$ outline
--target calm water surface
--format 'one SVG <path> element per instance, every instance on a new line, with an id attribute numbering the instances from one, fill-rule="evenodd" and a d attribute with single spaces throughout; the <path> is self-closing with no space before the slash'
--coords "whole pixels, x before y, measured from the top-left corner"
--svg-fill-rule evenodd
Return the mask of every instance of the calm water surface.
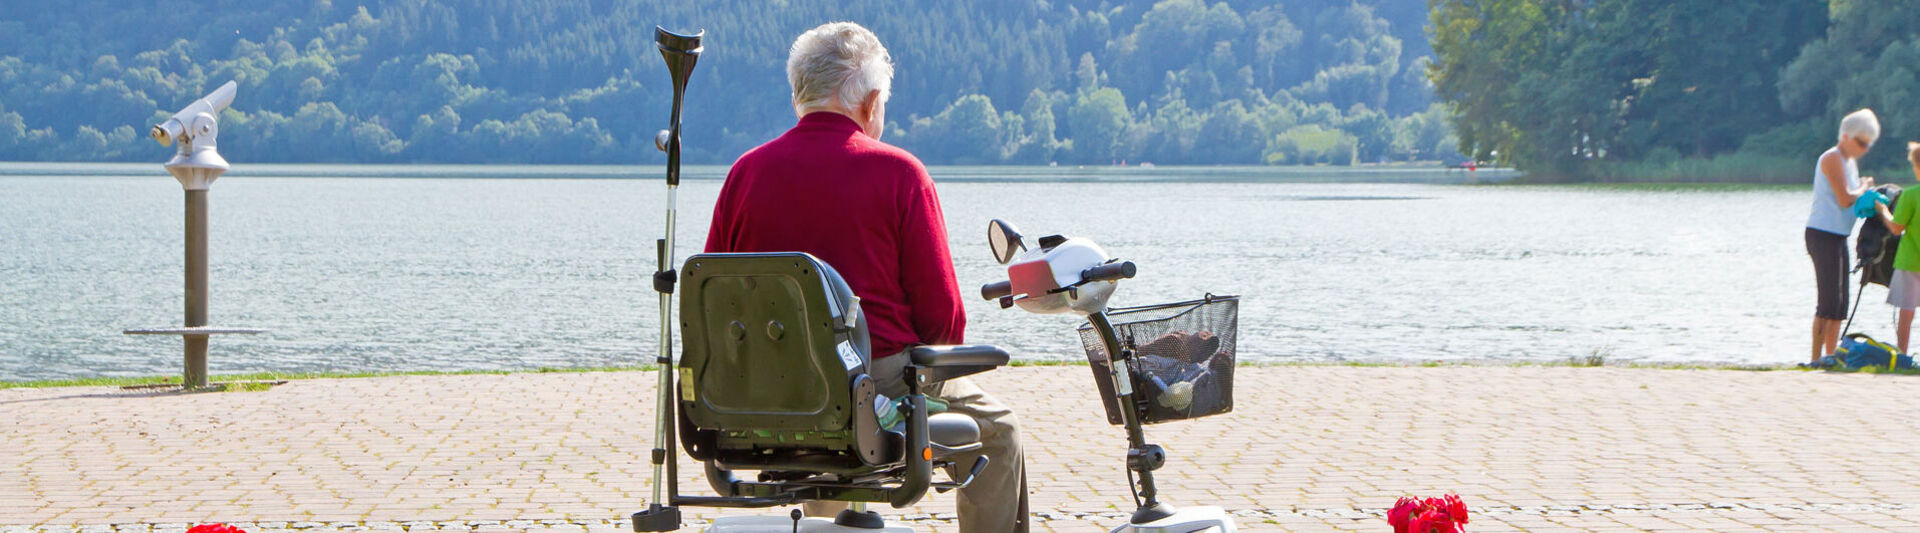
<path id="1" fill-rule="evenodd" d="M 1282 169 L 1074 169 L 936 168 L 963 293 L 1000 276 L 986 249 L 984 228 L 990 218 L 1006 218 L 1031 235 L 1058 233 L 1088 237 L 1140 265 L 1140 277 L 1122 285 L 1115 303 L 1129 305 L 1193 298 L 1209 292 L 1241 294 L 1241 357 L 1264 361 L 1557 360 L 1600 353 L 1610 361 L 1785 363 L 1802 360 L 1812 305 L 1811 270 L 1800 239 L 1809 195 L 1800 189 L 1667 191 L 1458 185 L 1462 174 L 1398 171 L 1358 173 Z M 654 354 L 657 300 L 648 283 L 666 198 L 655 168 L 560 167 L 244 165 L 211 190 L 212 323 L 272 329 L 271 335 L 214 338 L 211 359 L 214 372 L 332 370 L 509 369 L 641 364 Z M 0 167 L 0 380 L 178 373 L 178 338 L 123 336 L 121 329 L 176 325 L 181 319 L 181 191 L 157 165 L 12 165 Z M 968 341 L 1005 345 L 1023 360 L 1083 358 L 1068 316 L 1036 316 L 970 300 Z M 723 168 L 699 168 L 680 189 L 680 259 L 700 247 Z M 1884 288 L 1868 289 L 1860 329 L 1891 337 Z"/>

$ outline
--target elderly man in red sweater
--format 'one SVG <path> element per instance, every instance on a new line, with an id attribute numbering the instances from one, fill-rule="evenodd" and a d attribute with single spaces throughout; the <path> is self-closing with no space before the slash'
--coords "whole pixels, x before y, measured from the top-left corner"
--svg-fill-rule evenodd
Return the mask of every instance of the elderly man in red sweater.
<path id="1" fill-rule="evenodd" d="M 873 358 L 871 371 L 884 395 L 897 398 L 908 393 L 902 378 L 907 360 L 903 352 L 917 344 L 961 344 L 966 321 L 949 251 L 945 221 L 933 182 L 924 166 L 907 151 L 881 142 L 892 73 L 889 54 L 874 34 L 857 24 L 841 22 L 819 26 L 801 35 L 792 45 L 787 67 L 798 124 L 782 135 L 742 155 L 732 166 L 716 204 L 706 248 L 707 252 L 807 251 L 835 268 L 858 296 L 869 325 Z M 988 466 L 957 498 L 960 531 L 971 533 L 1026 531 L 1023 455 L 1014 413 L 965 377 L 926 387 L 926 393 L 949 401 L 951 411 L 970 415 L 981 424 L 983 453 L 991 458 Z M 823 502 L 806 505 L 809 515 L 823 516 L 839 505 Z M 972 465 L 973 456 L 961 456 L 955 464 Z"/>

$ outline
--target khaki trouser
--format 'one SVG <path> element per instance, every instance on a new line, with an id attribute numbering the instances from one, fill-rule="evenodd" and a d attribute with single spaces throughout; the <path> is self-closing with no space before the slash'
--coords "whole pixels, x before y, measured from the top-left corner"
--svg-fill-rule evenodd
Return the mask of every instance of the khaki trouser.
<path id="1" fill-rule="evenodd" d="M 957 508 L 961 533 L 1002 533 L 1027 531 L 1025 511 L 1026 490 L 1023 452 L 1019 438 L 1018 421 L 1012 410 L 982 390 L 969 379 L 962 377 L 922 387 L 923 393 L 949 401 L 948 411 L 973 417 L 980 425 L 982 449 L 977 452 L 949 456 L 954 464 L 946 469 L 949 476 L 956 478 L 964 476 L 976 457 L 983 455 L 990 457 L 988 465 L 968 486 L 957 491 Z M 873 360 L 869 372 L 875 379 L 878 391 L 891 398 L 902 397 L 909 392 L 902 378 L 909 359 L 905 352 Z M 802 507 L 807 516 L 830 517 L 848 505 L 844 502 L 822 502 L 806 502 Z"/>

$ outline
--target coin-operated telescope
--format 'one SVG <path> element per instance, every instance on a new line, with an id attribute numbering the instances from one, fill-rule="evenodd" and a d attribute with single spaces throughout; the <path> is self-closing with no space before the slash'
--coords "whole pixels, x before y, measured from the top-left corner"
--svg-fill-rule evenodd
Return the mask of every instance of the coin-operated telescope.
<path id="1" fill-rule="evenodd" d="M 216 178 L 230 168 L 227 162 L 217 151 L 217 137 L 219 132 L 217 114 L 231 104 L 235 97 L 236 83 L 230 80 L 211 93 L 176 113 L 166 121 L 153 127 L 149 134 L 163 146 L 179 143 L 177 153 L 165 166 L 187 190 L 206 190 Z"/>
<path id="2" fill-rule="evenodd" d="M 162 145 L 177 144 L 176 154 L 163 166 L 179 181 L 185 191 L 185 317 L 183 327 L 172 327 L 124 330 L 129 335 L 179 335 L 183 336 L 185 354 L 183 386 L 189 390 L 208 387 L 207 346 L 209 336 L 216 334 L 256 334 L 265 330 L 246 328 L 215 328 L 207 325 L 208 276 L 207 231 L 207 193 L 211 183 L 231 167 L 217 151 L 218 113 L 233 102 L 237 85 L 231 80 L 152 128 L 150 135 Z"/>

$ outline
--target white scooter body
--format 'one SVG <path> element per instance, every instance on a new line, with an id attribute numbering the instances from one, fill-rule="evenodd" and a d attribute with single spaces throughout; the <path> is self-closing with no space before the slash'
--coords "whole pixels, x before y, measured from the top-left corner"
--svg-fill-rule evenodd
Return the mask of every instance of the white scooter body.
<path id="1" fill-rule="evenodd" d="M 1085 281 L 1081 274 L 1090 268 L 1110 263 L 1111 258 L 1098 244 L 1088 239 L 1074 237 L 1066 239 L 1049 248 L 1031 248 L 1023 250 L 1006 262 L 1012 302 L 1024 311 L 1037 314 L 1071 313 L 1083 316 L 1104 311 L 1118 283 L 1114 281 Z M 1178 507 L 1171 516 L 1143 524 L 1124 524 L 1113 529 L 1109 533 L 1237 533 L 1236 521 L 1222 508 L 1215 506 Z M 1118 391 L 1128 388 L 1127 378 L 1116 376 Z M 990 229 L 990 234 L 1003 227 L 1011 233 L 1011 226 L 995 220 L 995 229 Z M 994 242 L 1017 242 L 1017 235 L 1012 239 L 989 238 Z"/>
<path id="2" fill-rule="evenodd" d="M 1237 533 L 1237 525 L 1230 515 L 1221 507 L 1213 506 L 1182 507 L 1171 516 L 1146 524 L 1126 524 L 1112 529 L 1110 533 Z"/>
<path id="3" fill-rule="evenodd" d="M 1021 253 L 1007 267 L 1015 304 L 1023 310 L 1037 314 L 1073 313 L 1084 315 L 1102 310 L 1116 287 L 1114 282 L 1100 282 L 1084 283 L 1080 276 L 1084 270 L 1107 263 L 1110 257 L 1095 243 L 1084 238 L 1070 238 L 1049 249 L 1034 248 Z M 1068 291 L 1052 292 L 1066 287 L 1074 287 Z"/>
<path id="4" fill-rule="evenodd" d="M 831 519 L 810 517 L 801 519 L 796 530 L 794 520 L 786 517 L 770 516 L 719 517 L 704 532 L 709 533 L 806 533 L 914 533 L 913 529 L 890 522 L 882 529 L 859 529 L 836 525 Z"/>

